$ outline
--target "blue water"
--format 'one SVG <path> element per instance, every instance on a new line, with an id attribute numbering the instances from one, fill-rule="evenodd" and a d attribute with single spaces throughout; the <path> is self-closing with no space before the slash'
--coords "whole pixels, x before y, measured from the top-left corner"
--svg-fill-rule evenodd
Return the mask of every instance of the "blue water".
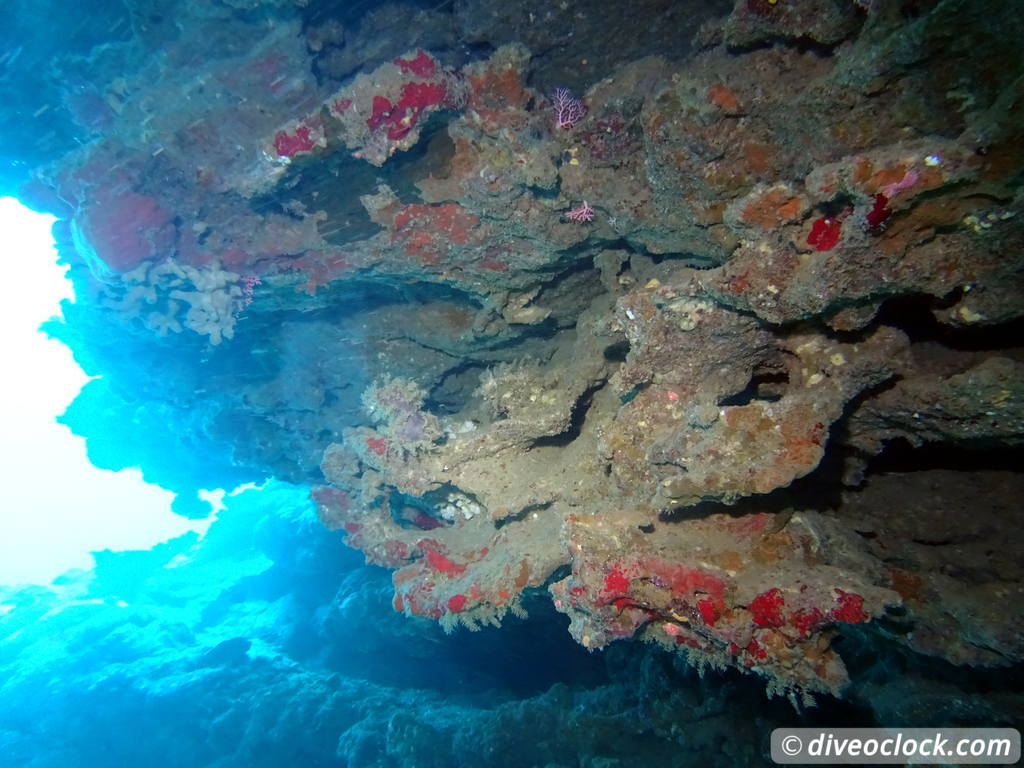
<path id="1" fill-rule="evenodd" d="M 605 685 L 609 678 L 601 659 L 587 655 L 550 621 L 448 636 L 431 621 L 406 619 L 392 611 L 390 579 L 386 570 L 362 565 L 361 557 L 323 529 L 312 513 L 305 489 L 275 483 L 234 496 L 201 540 L 193 533 L 146 551 L 98 553 L 93 571 L 68 573 L 52 585 L 0 590 L 0 702 L 0 764 L 14 766 L 221 765 L 404 764 L 389 751 L 425 749 L 425 764 L 452 764 L 437 756 L 471 729 L 492 740 L 524 714 L 516 702 L 538 696 L 538 706 L 560 709 L 559 700 L 571 696 L 564 683 Z M 390 729 L 410 729 L 412 743 L 385 745 Z"/>
<path id="2" fill-rule="evenodd" d="M 392 610 L 389 572 L 367 565 L 315 519 L 304 488 L 273 483 L 232 496 L 202 539 L 191 533 L 148 551 L 100 552 L 92 571 L 68 573 L 51 585 L 0 590 L 0 766 L 48 766 L 391 766 L 578 765 L 590 760 L 619 759 L 621 764 L 725 765 L 758 758 L 767 730 L 754 717 L 793 721 L 787 704 L 769 705 L 754 680 L 709 675 L 702 679 L 668 654 L 628 645 L 591 655 L 570 640 L 562 621 L 544 599 L 527 602 L 530 620 L 510 619 L 503 628 L 445 635 L 433 621 L 405 618 Z M 679 719 L 701 730 L 680 745 L 659 734 Z M 742 756 L 725 760 L 719 755 L 726 739 Z"/>

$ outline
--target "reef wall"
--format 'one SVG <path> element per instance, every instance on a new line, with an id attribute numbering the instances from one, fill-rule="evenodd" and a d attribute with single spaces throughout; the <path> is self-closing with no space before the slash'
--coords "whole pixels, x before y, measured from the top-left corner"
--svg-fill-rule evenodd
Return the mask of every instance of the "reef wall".
<path id="1" fill-rule="evenodd" d="M 60 97 L 35 118 L 60 125 L 44 136 L 30 119 L 9 127 L 8 146 L 42 135 L 22 197 L 60 217 L 56 232 L 79 298 L 55 329 L 122 407 L 145 471 L 159 476 L 161 450 L 197 456 L 193 471 L 163 481 L 186 495 L 205 484 L 269 477 L 312 486 L 322 522 L 393 574 L 395 610 L 472 628 L 522 612 L 522 594 L 546 590 L 577 641 L 591 650 L 634 637 L 676 650 L 696 666 L 748 670 L 799 706 L 820 694 L 843 695 L 849 680 L 837 636 L 979 668 L 1022 661 L 1020 527 L 1013 512 L 1024 483 L 1016 469 L 1024 434 L 1022 138 L 1024 7 L 953 0 L 740 0 L 728 5 L 649 3 L 658 28 L 601 14 L 629 4 L 507 4 L 507 13 L 471 0 L 436 9 L 384 4 L 357 18 L 329 3 L 264 2 L 131 4 L 115 38 L 62 58 L 47 75 Z M 917 473 L 885 461 L 901 445 Z M 67 415 L 96 449 L 99 431 Z"/>

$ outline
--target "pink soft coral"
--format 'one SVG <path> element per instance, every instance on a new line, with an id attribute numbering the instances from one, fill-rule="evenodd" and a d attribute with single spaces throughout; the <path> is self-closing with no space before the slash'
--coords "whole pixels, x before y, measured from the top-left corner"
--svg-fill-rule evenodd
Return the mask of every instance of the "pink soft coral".
<path id="1" fill-rule="evenodd" d="M 581 205 L 564 214 L 565 219 L 576 222 L 589 222 L 593 220 L 595 216 L 595 211 L 585 200 Z"/>

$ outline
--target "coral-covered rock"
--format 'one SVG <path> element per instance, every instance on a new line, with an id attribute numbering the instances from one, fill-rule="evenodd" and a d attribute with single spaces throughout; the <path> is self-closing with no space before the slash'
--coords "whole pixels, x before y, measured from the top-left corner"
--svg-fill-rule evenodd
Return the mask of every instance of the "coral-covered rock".
<path id="1" fill-rule="evenodd" d="M 571 635 L 590 649 L 631 638 L 656 643 L 702 665 L 754 673 L 799 704 L 810 694 L 842 695 L 849 679 L 843 648 L 882 647 L 898 629 L 905 652 L 984 666 L 1024 660 L 1007 605 L 1020 577 L 1001 555 L 988 571 L 980 544 L 1013 552 L 1020 532 L 1003 521 L 981 529 L 943 503 L 930 512 L 920 476 L 912 506 L 885 469 L 905 449 L 926 465 L 936 453 L 1011 463 L 1024 443 L 1019 342 L 1024 264 L 1021 9 L 945 0 L 898 4 L 844 0 L 739 0 L 682 11 L 680 3 L 582 4 L 457 2 L 451 9 L 242 2 L 182 5 L 171 26 L 135 20 L 127 41 L 63 60 L 68 95 L 36 116 L 82 138 L 35 168 L 26 194 L 63 217 L 56 230 L 80 300 L 66 310 L 92 369 L 114 392 L 184 414 L 180 453 L 223 456 L 252 474 L 310 486 L 323 523 L 373 563 L 393 570 L 393 608 L 455 627 L 498 623 L 540 595 L 569 617 Z M 933 530 L 955 556 L 928 555 Z M 1001 479 L 983 521 L 1008 493 Z M 692 49 L 680 37 L 706 22 Z"/>
<path id="2" fill-rule="evenodd" d="M 432 113 L 444 109 L 458 109 L 465 101 L 464 86 L 451 70 L 444 68 L 428 53 L 418 50 L 379 67 L 374 72 L 357 76 L 352 83 L 328 98 L 327 110 L 338 126 L 338 138 L 359 158 L 380 166 L 396 151 L 409 149 L 419 138 L 422 126 Z"/>

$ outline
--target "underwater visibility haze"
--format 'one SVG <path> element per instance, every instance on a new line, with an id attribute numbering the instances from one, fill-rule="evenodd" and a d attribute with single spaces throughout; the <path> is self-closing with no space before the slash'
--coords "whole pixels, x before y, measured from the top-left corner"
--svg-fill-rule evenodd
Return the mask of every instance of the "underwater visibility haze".
<path id="1" fill-rule="evenodd" d="M 38 519 L 46 490 L 63 489 L 73 523 L 51 522 L 21 555 L 42 560 L 69 540 L 96 550 L 91 562 L 50 578 L 13 578 L 0 589 L 0 768 L 363 766 L 597 768 L 772 765 L 771 731 L 785 727 L 1019 728 L 1024 718 L 1024 55 L 1024 3 L 1013 0 L 396 0 L 92 0 L 11 0 L 0 7 L 0 192 L 53 217 L 53 254 L 29 252 L 4 224 L 0 248 L 16 292 L 19 259 L 59 260 L 74 293 L 42 330 L 72 351 L 84 384 L 58 417 L 100 470 L 134 470 L 159 497 L 104 496 L 104 521 L 131 531 L 163 514 L 158 544 L 96 539 L 95 493 L 45 450 L 31 454 L 35 474 L 7 471 L 0 530 L 12 554 L 16 519 Z M 39 436 L 13 421 L 2 428 L 8 456 Z M 35 355 L 7 344 L 11 374 Z M 9 399 L 31 403 L 30 385 Z"/>

